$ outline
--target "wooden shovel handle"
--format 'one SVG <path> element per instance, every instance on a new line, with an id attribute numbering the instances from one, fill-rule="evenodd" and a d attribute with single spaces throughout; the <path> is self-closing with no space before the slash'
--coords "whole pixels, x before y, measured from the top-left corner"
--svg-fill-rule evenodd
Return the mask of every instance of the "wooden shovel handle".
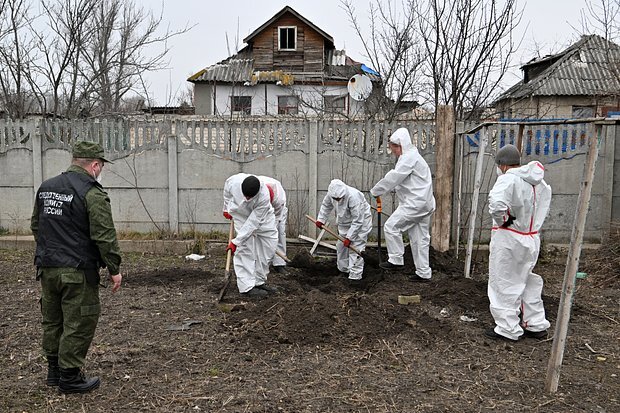
<path id="1" fill-rule="evenodd" d="M 227 257 L 225 269 L 227 273 L 230 269 L 231 260 L 232 256 L 232 250 L 229 249 L 227 252 Z M 234 223 L 231 219 L 230 225 L 228 241 L 228 245 L 232 241 L 234 234 Z"/>
<path id="2" fill-rule="evenodd" d="M 276 255 L 277 255 L 285 261 L 285 262 L 290 263 L 291 261 L 284 253 L 276 249 Z"/>
<path id="3" fill-rule="evenodd" d="M 327 226 L 323 224 L 322 229 L 323 229 L 327 232 L 341 241 L 344 242 L 345 238 L 344 238 Z M 363 254 L 353 246 L 351 244 L 347 247 L 359 255 Z M 315 223 L 317 222 L 316 219 L 315 219 L 308 215 L 306 215 L 306 218 Z"/>

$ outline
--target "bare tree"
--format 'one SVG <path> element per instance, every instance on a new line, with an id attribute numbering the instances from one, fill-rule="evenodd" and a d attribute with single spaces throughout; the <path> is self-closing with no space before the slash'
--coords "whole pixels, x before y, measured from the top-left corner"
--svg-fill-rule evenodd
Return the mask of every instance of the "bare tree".
<path id="1" fill-rule="evenodd" d="M 353 28 L 362 42 L 365 56 L 372 67 L 381 74 L 381 84 L 378 92 L 371 95 L 367 102 L 367 113 L 384 117 L 389 120 L 393 119 L 398 113 L 398 105 L 401 101 L 410 100 L 420 95 L 421 89 L 421 68 L 425 56 L 420 35 L 415 24 L 417 15 L 415 11 L 418 6 L 418 0 L 403 0 L 399 7 L 391 1 L 386 2 L 380 0 L 370 3 L 368 33 L 364 29 L 365 25 L 360 23 L 352 0 L 341 0 L 341 6 L 345 11 Z"/>
<path id="2" fill-rule="evenodd" d="M 31 20 L 30 11 L 30 4 L 25 0 L 1 0 L 0 11 L 0 101 L 10 117 L 22 118 L 29 109 L 32 98 L 28 80 L 23 74 L 30 71 L 32 67 L 34 43 L 27 28 Z"/>
<path id="3" fill-rule="evenodd" d="M 435 106 L 445 104 L 453 106 L 457 117 L 463 119 L 467 112 L 472 113 L 478 108 L 486 104 L 496 90 L 506 72 L 518 45 L 513 38 L 513 31 L 521 21 L 522 9 L 518 9 L 517 0 L 506 0 L 502 2 L 483 0 L 426 0 L 424 7 L 418 9 L 418 23 L 426 51 L 425 70 L 432 83 L 432 98 Z"/>
<path id="4" fill-rule="evenodd" d="M 168 51 L 167 41 L 171 38 L 188 31 L 188 27 L 176 31 L 166 30 L 159 34 L 163 17 L 138 6 L 131 0 L 104 0 L 99 2 L 90 25 L 93 34 L 84 45 L 84 53 L 86 68 L 83 74 L 89 81 L 87 91 L 103 113 L 117 113 L 124 97 L 131 91 L 141 94 L 142 90 L 136 90 L 136 85 L 141 85 L 140 78 L 148 71 L 164 69 L 167 63 L 165 59 Z M 158 47 L 162 47 L 159 51 L 149 54 L 145 53 L 147 49 L 153 50 Z"/>
<path id="5" fill-rule="evenodd" d="M 434 107 L 443 104 L 453 105 L 457 117 L 462 118 L 466 113 L 485 104 L 490 99 L 506 72 L 510 61 L 517 48 L 512 36 L 514 29 L 520 22 L 522 11 L 517 8 L 517 0 L 506 0 L 500 3 L 492 0 L 403 0 L 399 3 L 376 0 L 371 4 L 369 14 L 369 35 L 363 32 L 362 26 L 358 21 L 351 0 L 342 0 L 343 7 L 363 44 L 369 61 L 381 74 L 385 94 L 395 103 L 414 97 L 430 103 Z M 383 111 L 390 115 L 393 110 Z"/>

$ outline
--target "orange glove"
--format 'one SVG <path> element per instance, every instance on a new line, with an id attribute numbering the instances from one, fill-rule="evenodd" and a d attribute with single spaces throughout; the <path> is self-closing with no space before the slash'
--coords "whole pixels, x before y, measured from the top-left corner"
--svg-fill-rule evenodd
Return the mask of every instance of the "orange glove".
<path id="1" fill-rule="evenodd" d="M 351 240 L 347 238 L 345 238 L 343 242 L 344 246 L 348 248 L 350 245 L 351 244 Z"/>
<path id="2" fill-rule="evenodd" d="M 231 241 L 228 245 L 226 251 L 231 250 L 232 254 L 234 254 L 236 250 L 237 246 Z"/>
<path id="3" fill-rule="evenodd" d="M 225 212 L 224 210 L 223 215 L 227 220 L 232 220 L 232 216 L 226 211 Z"/>
<path id="4" fill-rule="evenodd" d="M 324 225 L 325 224 L 319 221 L 316 221 L 315 223 L 316 227 L 319 227 L 317 228 L 322 229 Z"/>

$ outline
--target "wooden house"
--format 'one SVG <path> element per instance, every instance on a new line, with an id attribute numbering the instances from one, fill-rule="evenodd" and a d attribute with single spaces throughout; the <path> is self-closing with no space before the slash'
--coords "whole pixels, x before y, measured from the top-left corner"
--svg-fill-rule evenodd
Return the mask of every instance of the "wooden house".
<path id="1" fill-rule="evenodd" d="M 207 67 L 191 76 L 188 81 L 194 83 L 194 104 L 197 115 L 252 116 L 277 116 L 281 115 L 320 116 L 328 114 L 344 114 L 351 117 L 364 112 L 364 105 L 350 98 L 347 91 L 348 80 L 355 74 L 366 74 L 374 83 L 380 80 L 377 73 L 348 57 L 343 50 L 336 50 L 332 37 L 290 7 L 286 6 L 244 39 L 245 46 L 235 54 L 222 61 Z"/>
<path id="2" fill-rule="evenodd" d="M 588 118 L 599 116 L 606 116 L 611 112 L 618 112 L 620 102 L 620 47 L 597 35 L 584 35 L 580 40 L 559 53 L 532 60 L 522 66 L 523 78 L 520 82 L 510 88 L 497 99 L 494 106 L 501 119 L 544 119 Z"/>

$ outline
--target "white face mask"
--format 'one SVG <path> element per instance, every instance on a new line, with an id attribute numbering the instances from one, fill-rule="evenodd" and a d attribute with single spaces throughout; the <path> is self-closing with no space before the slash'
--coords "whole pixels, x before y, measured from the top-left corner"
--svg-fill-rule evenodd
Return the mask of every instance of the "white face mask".
<path id="1" fill-rule="evenodd" d="M 496 173 L 498 177 L 502 175 L 503 175 L 503 173 L 499 166 L 496 166 Z"/>
<path id="2" fill-rule="evenodd" d="M 96 180 L 100 185 L 102 181 L 102 175 L 100 172 L 99 176 L 96 177 Z"/>

